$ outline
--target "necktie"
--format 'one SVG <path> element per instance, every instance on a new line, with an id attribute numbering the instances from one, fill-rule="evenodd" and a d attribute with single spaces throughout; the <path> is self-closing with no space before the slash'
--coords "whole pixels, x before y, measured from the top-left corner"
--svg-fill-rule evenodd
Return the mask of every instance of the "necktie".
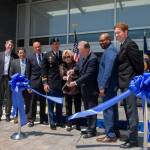
<path id="1" fill-rule="evenodd" d="M 56 59 L 59 59 L 59 55 L 57 51 L 56 53 L 55 56 L 56 54 Z"/>
<path id="2" fill-rule="evenodd" d="M 123 44 L 121 42 L 120 46 L 120 50 L 122 48 Z"/>
<path id="3" fill-rule="evenodd" d="M 41 60 L 41 56 L 42 55 L 38 54 L 39 65 L 41 63 L 42 59 Z"/>

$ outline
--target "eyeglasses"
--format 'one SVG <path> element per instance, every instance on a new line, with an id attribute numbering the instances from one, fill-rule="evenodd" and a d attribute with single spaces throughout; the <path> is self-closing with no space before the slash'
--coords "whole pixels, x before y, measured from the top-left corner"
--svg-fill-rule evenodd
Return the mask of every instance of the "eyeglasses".
<path id="1" fill-rule="evenodd" d="M 66 57 L 63 58 L 65 59 L 72 58 L 70 56 L 66 56 Z"/>

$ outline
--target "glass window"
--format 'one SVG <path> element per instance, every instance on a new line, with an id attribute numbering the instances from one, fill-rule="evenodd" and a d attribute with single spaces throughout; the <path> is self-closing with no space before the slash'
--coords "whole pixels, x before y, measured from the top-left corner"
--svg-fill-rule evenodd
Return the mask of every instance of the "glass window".
<path id="1" fill-rule="evenodd" d="M 30 25 L 31 31 L 31 36 L 41 36 L 46 35 L 61 34 L 65 34 L 67 29 L 67 0 L 58 0 L 56 1 L 42 2 L 35 4 L 33 3 L 31 7 L 31 27 Z"/>
<path id="2" fill-rule="evenodd" d="M 73 31 L 75 27 L 78 32 L 101 31 L 99 30 L 103 30 L 112 29 L 114 25 L 114 1 L 112 0 L 103 1 L 97 0 L 71 0 L 70 21 L 70 32 L 74 32 Z"/>
<path id="3" fill-rule="evenodd" d="M 32 2 L 35 2 L 40 1 L 42 0 L 32 0 Z"/>
<path id="4" fill-rule="evenodd" d="M 24 39 L 20 39 L 18 40 L 17 41 L 17 47 L 24 47 Z"/>
<path id="5" fill-rule="evenodd" d="M 150 14 L 150 1 L 146 0 L 131 0 L 133 1 L 129 0 L 125 0 L 127 1 L 122 1 L 119 6 L 118 4 L 117 15 L 117 22 L 124 22 L 128 24 L 130 28 L 133 27 L 139 27 L 150 26 L 150 18 L 149 20 L 146 16 Z"/>
<path id="6" fill-rule="evenodd" d="M 150 38 L 150 29 L 140 29 L 138 30 L 129 30 L 129 35 L 131 38 L 138 39 L 143 39 L 144 35 L 144 33 L 146 33 L 146 37 L 149 38 Z"/>
<path id="7" fill-rule="evenodd" d="M 98 42 L 99 37 L 101 33 L 99 32 L 95 33 L 91 33 L 83 34 L 77 34 L 77 37 L 78 41 L 84 40 L 90 42 Z M 70 35 L 69 38 L 69 43 L 73 43 L 74 41 L 74 35 Z M 113 40 L 114 36 L 113 35 L 113 31 L 109 31 L 111 32 L 107 32 L 110 34 Z"/>
<path id="8" fill-rule="evenodd" d="M 16 2 L 17 4 L 26 3 L 27 0 L 16 0 Z"/>
<path id="9" fill-rule="evenodd" d="M 17 37 L 20 38 L 24 38 L 25 28 L 25 6 L 23 6 L 19 5 L 18 10 L 18 30 Z"/>
<path id="10" fill-rule="evenodd" d="M 33 44 L 33 42 L 38 41 L 42 44 L 40 45 L 49 45 L 50 43 L 51 38 L 55 38 L 53 37 L 42 37 L 40 38 L 34 38 L 30 39 L 30 46 L 34 45 Z M 66 44 L 66 36 L 54 36 L 56 37 L 60 40 L 60 44 Z"/>

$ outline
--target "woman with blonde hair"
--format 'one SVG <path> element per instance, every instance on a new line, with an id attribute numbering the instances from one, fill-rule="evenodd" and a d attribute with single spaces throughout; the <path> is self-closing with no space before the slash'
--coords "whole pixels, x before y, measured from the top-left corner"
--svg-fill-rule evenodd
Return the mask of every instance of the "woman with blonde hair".
<path id="1" fill-rule="evenodd" d="M 81 99 L 80 90 L 76 87 L 71 88 L 66 85 L 70 84 L 68 83 L 75 80 L 79 77 L 78 76 L 77 74 L 73 74 L 69 76 L 67 76 L 67 71 L 71 69 L 73 69 L 73 68 L 75 65 L 74 57 L 74 53 L 70 50 L 64 50 L 62 55 L 63 63 L 60 68 L 60 72 L 62 76 L 64 82 L 63 91 L 65 98 L 66 114 L 68 118 L 71 114 L 72 116 L 72 103 L 74 102 L 75 113 L 76 112 L 80 112 L 81 110 Z M 66 129 L 67 131 L 71 131 L 72 129 L 72 123 L 68 121 L 67 122 Z M 77 120 L 75 121 L 76 127 L 76 129 L 80 130 L 80 124 L 79 120 Z"/>

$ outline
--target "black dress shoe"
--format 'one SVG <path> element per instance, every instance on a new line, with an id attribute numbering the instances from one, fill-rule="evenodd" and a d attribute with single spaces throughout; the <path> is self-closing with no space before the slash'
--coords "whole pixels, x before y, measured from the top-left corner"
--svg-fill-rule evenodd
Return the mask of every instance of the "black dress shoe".
<path id="1" fill-rule="evenodd" d="M 96 133 L 87 133 L 83 135 L 83 138 L 87 139 L 85 138 L 90 138 L 96 136 Z"/>
<path id="2" fill-rule="evenodd" d="M 116 132 L 115 130 L 116 137 L 119 138 L 121 137 L 120 131 L 118 129 Z"/>
<path id="3" fill-rule="evenodd" d="M 65 128 L 65 125 L 62 123 L 56 123 L 57 128 L 58 127 Z"/>
<path id="4" fill-rule="evenodd" d="M 1 117 L 0 120 L 1 122 Z"/>
<path id="5" fill-rule="evenodd" d="M 40 124 L 47 125 L 48 125 L 48 122 L 46 121 L 40 121 Z"/>
<path id="6" fill-rule="evenodd" d="M 81 129 L 82 128 L 78 125 L 76 125 L 76 130 L 80 131 Z"/>
<path id="7" fill-rule="evenodd" d="M 138 147 L 138 143 L 134 142 L 133 142 L 128 141 L 120 145 L 120 148 L 128 149 L 129 148 Z"/>
<path id="8" fill-rule="evenodd" d="M 51 130 L 56 130 L 56 125 L 52 124 L 50 126 Z"/>
<path id="9" fill-rule="evenodd" d="M 33 127 L 34 126 L 34 122 L 31 122 L 29 121 L 28 127 Z"/>
<path id="10" fill-rule="evenodd" d="M 10 122 L 10 120 L 11 120 L 9 116 L 6 116 L 6 122 Z"/>
<path id="11" fill-rule="evenodd" d="M 81 135 L 84 135 L 88 133 L 88 130 L 84 128 L 82 129 L 81 130 Z"/>

